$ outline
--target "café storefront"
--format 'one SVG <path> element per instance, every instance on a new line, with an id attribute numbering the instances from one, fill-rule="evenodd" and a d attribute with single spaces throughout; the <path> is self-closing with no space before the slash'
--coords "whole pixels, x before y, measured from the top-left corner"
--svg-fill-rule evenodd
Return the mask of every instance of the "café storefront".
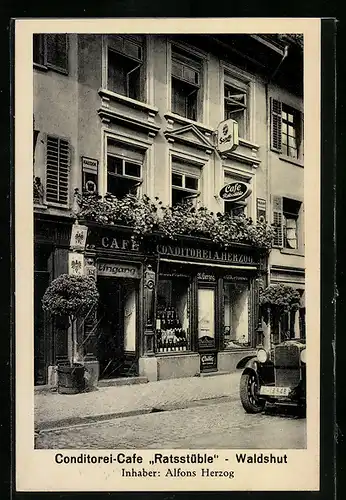
<path id="1" fill-rule="evenodd" d="M 85 250 L 85 272 L 95 276 L 100 294 L 100 302 L 98 307 L 85 323 L 84 332 L 86 351 L 86 365 L 97 379 L 137 376 L 144 376 L 151 380 L 157 380 L 198 375 L 202 372 L 214 371 L 229 372 L 233 371 L 239 359 L 252 352 L 257 345 L 258 309 L 258 287 L 266 272 L 266 259 L 257 248 L 238 243 L 226 250 L 221 249 L 208 240 L 187 236 L 176 241 L 166 240 L 158 235 L 139 243 L 131 238 L 131 234 L 123 227 L 106 228 L 91 224 L 88 228 L 87 244 Z"/>

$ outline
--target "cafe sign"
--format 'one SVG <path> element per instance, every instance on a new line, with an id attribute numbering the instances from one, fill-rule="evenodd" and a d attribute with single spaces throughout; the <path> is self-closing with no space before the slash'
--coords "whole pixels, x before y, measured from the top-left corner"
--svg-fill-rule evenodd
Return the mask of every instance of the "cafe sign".
<path id="1" fill-rule="evenodd" d="M 234 202 L 242 200 L 248 197 L 251 193 L 251 187 L 249 184 L 239 181 L 235 181 L 237 182 L 232 182 L 226 185 L 221 189 L 220 193 L 220 197 L 226 201 L 230 202 Z"/>
<path id="2" fill-rule="evenodd" d="M 217 150 L 221 153 L 226 153 L 234 150 L 238 147 L 239 143 L 238 132 L 238 124 L 235 120 L 229 119 L 220 123 L 217 129 Z"/>

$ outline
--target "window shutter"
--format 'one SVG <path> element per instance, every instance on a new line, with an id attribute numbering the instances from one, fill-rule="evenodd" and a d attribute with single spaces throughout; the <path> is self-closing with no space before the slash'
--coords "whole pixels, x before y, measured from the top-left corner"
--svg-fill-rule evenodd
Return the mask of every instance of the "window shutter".
<path id="1" fill-rule="evenodd" d="M 67 34 L 47 34 L 46 36 L 47 66 L 67 72 L 68 71 L 67 38 Z"/>
<path id="2" fill-rule="evenodd" d="M 273 212 L 273 224 L 274 234 L 273 247 L 277 247 L 282 248 L 283 246 L 283 204 L 282 197 L 278 196 L 273 196 L 272 202 Z"/>
<path id="3" fill-rule="evenodd" d="M 282 123 L 282 103 L 274 98 L 270 98 L 271 120 L 271 150 L 281 153 L 281 145 Z"/>
<path id="4" fill-rule="evenodd" d="M 68 141 L 57 137 L 47 136 L 46 157 L 46 199 L 47 203 L 56 203 L 67 206 L 68 204 L 68 194 L 70 153 Z"/>

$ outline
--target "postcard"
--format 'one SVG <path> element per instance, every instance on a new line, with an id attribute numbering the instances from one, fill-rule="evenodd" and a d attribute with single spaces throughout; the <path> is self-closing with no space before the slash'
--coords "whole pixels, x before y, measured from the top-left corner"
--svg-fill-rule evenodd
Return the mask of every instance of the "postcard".
<path id="1" fill-rule="evenodd" d="M 318 491 L 320 487 L 320 337 L 320 18 L 130 19 L 55 19 L 17 19 L 15 23 L 15 212 L 16 321 L 16 491 Z"/>

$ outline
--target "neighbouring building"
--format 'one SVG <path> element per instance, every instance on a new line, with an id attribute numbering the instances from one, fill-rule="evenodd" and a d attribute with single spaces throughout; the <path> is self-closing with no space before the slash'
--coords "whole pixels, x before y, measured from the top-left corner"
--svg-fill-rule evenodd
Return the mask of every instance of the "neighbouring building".
<path id="1" fill-rule="evenodd" d="M 95 276 L 100 294 L 100 304 L 81 327 L 80 339 L 85 339 L 85 363 L 94 379 L 141 375 L 151 380 L 198 375 L 204 371 L 233 372 L 238 361 L 262 342 L 258 308 L 259 287 L 271 283 L 286 283 L 300 290 L 303 299 L 299 311 L 286 317 L 278 330 L 271 332 L 271 341 L 305 336 L 304 275 L 303 67 L 303 49 L 300 37 L 285 35 L 217 35 L 63 34 L 34 34 L 33 41 L 34 114 L 35 384 L 48 384 L 55 365 L 68 357 L 67 324 L 49 320 L 42 311 L 41 298 L 50 281 L 60 274 L 69 272 L 69 257 L 74 249 L 81 258 L 84 268 Z M 226 249 L 197 234 L 187 234 L 175 240 L 154 231 L 151 238 L 137 241 L 126 224 L 112 225 L 95 218 L 76 223 L 78 193 L 110 193 L 121 200 L 129 193 L 161 200 L 164 206 L 176 206 L 187 200 L 197 209 L 205 207 L 211 212 L 268 221 L 275 228 L 274 244 L 269 256 L 255 246 L 237 241 Z M 82 253 L 71 246 L 71 235 L 87 234 Z"/>

